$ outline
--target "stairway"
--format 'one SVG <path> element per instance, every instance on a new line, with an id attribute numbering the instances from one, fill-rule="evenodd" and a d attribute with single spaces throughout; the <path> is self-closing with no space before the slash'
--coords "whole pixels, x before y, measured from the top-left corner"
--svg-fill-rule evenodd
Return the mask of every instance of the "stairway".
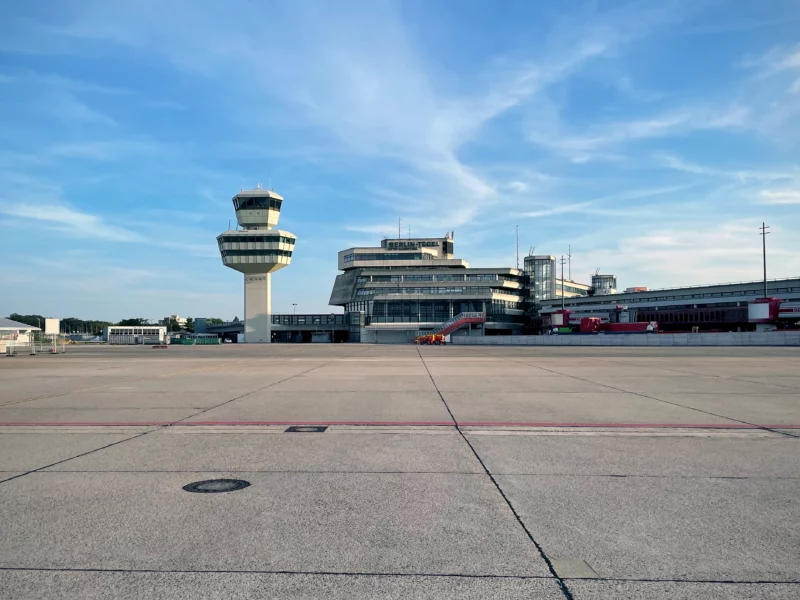
<path id="1" fill-rule="evenodd" d="M 456 315 L 444 322 L 437 328 L 431 331 L 424 332 L 418 331 L 416 335 L 423 335 L 434 334 L 447 335 L 468 324 L 481 324 L 486 322 L 485 312 L 463 312 Z"/>

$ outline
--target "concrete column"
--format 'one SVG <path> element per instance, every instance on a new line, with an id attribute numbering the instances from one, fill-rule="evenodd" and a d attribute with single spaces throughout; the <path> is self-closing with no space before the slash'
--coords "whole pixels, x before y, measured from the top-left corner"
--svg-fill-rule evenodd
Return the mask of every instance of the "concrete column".
<path id="1" fill-rule="evenodd" d="M 244 329 L 245 343 L 270 343 L 272 326 L 271 319 L 271 273 L 249 274 L 244 275 L 245 318 Z"/>

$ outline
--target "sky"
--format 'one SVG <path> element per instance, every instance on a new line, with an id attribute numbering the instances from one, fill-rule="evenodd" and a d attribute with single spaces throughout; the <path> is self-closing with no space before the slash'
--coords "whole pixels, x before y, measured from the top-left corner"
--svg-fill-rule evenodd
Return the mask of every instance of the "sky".
<path id="1" fill-rule="evenodd" d="M 617 274 L 619 287 L 660 287 L 760 279 L 762 275 L 760 225 L 766 221 L 769 278 L 800 276 L 800 4 L 796 0 L 591 2 L 408 0 L 250 2 L 83 0 L 57 3 L 37 0 L 5 4 L 0 31 L 0 312 L 100 319 L 243 316 L 243 275 L 222 266 L 215 237 L 235 221 L 231 196 L 260 182 L 285 197 L 279 227 L 298 236 L 291 266 L 273 274 L 273 311 L 326 312 L 339 249 L 377 245 L 383 235 L 396 237 L 399 217 L 405 237 L 441 236 L 455 230 L 455 253 L 475 267 L 513 267 L 516 261 L 515 228 L 519 227 L 519 254 L 571 254 L 572 279 L 587 282 L 594 271 Z"/>

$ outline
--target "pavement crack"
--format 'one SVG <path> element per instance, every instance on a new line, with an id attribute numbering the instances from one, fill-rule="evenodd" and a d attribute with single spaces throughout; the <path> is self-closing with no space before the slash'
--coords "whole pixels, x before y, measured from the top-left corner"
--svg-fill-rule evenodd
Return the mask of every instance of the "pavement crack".
<path id="1" fill-rule="evenodd" d="M 550 573 L 557 583 L 564 597 L 568 600 L 573 600 L 573 596 L 563 578 L 557 573 L 552 562 L 545 552 L 540 544 L 534 537 L 522 519 L 510 500 L 488 468 L 479 454 L 462 430 L 447 402 L 438 387 L 423 357 L 418 346 L 417 351 L 421 361 L 439 397 L 453 422 L 453 425 L 463 440 L 476 458 L 483 470 L 510 510 L 517 522 L 534 546 L 545 563 Z"/>
<path id="2" fill-rule="evenodd" d="M 634 395 L 651 400 L 686 409 L 728 420 L 787 437 L 797 439 L 799 436 L 778 429 L 772 428 L 727 416 L 665 400 L 652 396 L 638 392 L 627 390 L 610 385 L 597 382 L 574 375 L 564 373 L 536 365 L 532 365 L 501 356 L 500 358 L 508 361 L 562 376 L 567 377 L 595 385 L 605 387 L 620 392 Z"/>

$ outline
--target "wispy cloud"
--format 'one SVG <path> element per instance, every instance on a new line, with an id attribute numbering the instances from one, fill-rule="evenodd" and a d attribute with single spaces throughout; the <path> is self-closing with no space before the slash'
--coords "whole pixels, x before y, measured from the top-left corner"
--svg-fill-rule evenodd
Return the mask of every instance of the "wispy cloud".
<path id="1" fill-rule="evenodd" d="M 111 117 L 101 112 L 90 107 L 85 103 L 70 94 L 65 93 L 49 94 L 42 102 L 44 111 L 61 120 L 72 123 L 72 122 L 91 123 L 109 126 L 116 126 L 117 122 Z"/>
<path id="2" fill-rule="evenodd" d="M 0 213 L 12 217 L 42 223 L 49 228 L 74 237 L 98 239 L 117 242 L 141 242 L 145 239 L 138 233 L 108 223 L 101 217 L 80 211 L 50 200 L 29 198 L 25 203 L 17 203 L 10 199 L 6 199 L 0 202 Z"/>
<path id="3" fill-rule="evenodd" d="M 758 79 L 763 79 L 781 75 L 790 76 L 787 89 L 791 94 L 800 93 L 800 43 L 793 46 L 776 46 L 760 56 L 747 58 L 742 61 L 741 65 L 752 70 Z"/>
<path id="4" fill-rule="evenodd" d="M 769 204 L 778 204 L 782 205 L 789 204 L 800 204 L 800 189 L 783 189 L 779 190 L 762 190 L 760 193 L 764 203 Z"/>
<path id="5" fill-rule="evenodd" d="M 596 151 L 617 147 L 625 143 L 643 140 L 665 138 L 682 135 L 696 131 L 711 130 L 738 129 L 746 124 L 749 110 L 742 106 L 732 106 L 720 113 L 719 107 L 696 107 L 669 111 L 644 119 L 610 122 L 600 126 L 594 126 L 586 132 L 576 136 L 563 131 L 553 132 L 552 127 L 546 131 L 533 129 L 528 134 L 528 139 L 536 144 L 558 150 L 573 157 L 574 162 L 584 162 L 592 158 Z"/>

